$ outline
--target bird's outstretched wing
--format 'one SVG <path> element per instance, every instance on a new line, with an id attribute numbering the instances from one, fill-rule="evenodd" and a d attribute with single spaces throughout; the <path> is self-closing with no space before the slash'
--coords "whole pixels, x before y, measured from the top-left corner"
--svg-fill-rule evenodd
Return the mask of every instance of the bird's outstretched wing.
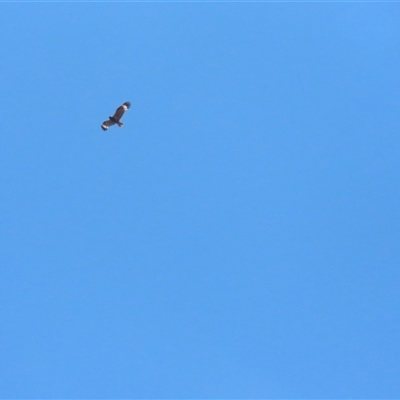
<path id="1" fill-rule="evenodd" d="M 110 126 L 116 125 L 115 124 L 115 122 L 114 122 L 109 119 L 109 120 L 104 121 L 101 126 L 101 127 L 103 130 L 104 131 L 108 130 Z"/>
<path id="2" fill-rule="evenodd" d="M 113 114 L 113 119 L 118 122 L 119 122 L 125 112 L 126 108 L 124 105 L 120 105 L 122 106 L 118 107 L 114 115 Z"/>

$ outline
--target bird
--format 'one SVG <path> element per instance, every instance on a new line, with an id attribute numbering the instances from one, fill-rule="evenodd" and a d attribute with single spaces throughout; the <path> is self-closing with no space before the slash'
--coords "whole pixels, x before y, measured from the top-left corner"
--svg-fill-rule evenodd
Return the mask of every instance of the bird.
<path id="1" fill-rule="evenodd" d="M 118 107 L 114 115 L 109 117 L 109 119 L 103 122 L 101 126 L 101 127 L 103 131 L 107 131 L 108 130 L 110 126 L 112 126 L 116 124 L 120 127 L 124 126 L 123 125 L 123 123 L 119 121 L 125 112 L 127 110 L 131 107 L 131 103 L 128 101 L 123 103 L 120 107 Z"/>

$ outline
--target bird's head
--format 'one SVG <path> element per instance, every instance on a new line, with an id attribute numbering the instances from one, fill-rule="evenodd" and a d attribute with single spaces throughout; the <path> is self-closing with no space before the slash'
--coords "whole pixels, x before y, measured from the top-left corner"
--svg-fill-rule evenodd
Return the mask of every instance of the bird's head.
<path id="1" fill-rule="evenodd" d="M 125 105 L 128 110 L 131 106 L 131 103 L 128 101 L 123 104 L 124 105 Z"/>

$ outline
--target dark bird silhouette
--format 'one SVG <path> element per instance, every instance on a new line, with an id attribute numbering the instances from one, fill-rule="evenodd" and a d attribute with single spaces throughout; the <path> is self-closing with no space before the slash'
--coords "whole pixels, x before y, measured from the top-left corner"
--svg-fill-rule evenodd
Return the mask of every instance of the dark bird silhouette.
<path id="1" fill-rule="evenodd" d="M 114 115 L 109 117 L 109 119 L 103 122 L 101 126 L 104 132 L 108 130 L 110 126 L 112 126 L 116 124 L 120 127 L 124 126 L 123 125 L 123 124 L 120 120 L 124 114 L 126 110 L 127 110 L 131 107 L 131 103 L 129 101 L 124 103 L 119 107 L 118 107 Z"/>

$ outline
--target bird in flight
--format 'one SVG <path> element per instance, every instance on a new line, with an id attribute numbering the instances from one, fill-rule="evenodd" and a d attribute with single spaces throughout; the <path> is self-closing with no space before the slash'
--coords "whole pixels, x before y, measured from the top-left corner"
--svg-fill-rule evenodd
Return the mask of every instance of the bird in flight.
<path id="1" fill-rule="evenodd" d="M 127 110 L 131 107 L 131 103 L 128 101 L 124 103 L 119 107 L 118 107 L 114 115 L 109 117 L 109 119 L 103 122 L 101 126 L 104 132 L 108 130 L 110 126 L 112 126 L 116 124 L 120 127 L 124 126 L 123 125 L 123 123 L 119 121 L 125 112 Z"/>

